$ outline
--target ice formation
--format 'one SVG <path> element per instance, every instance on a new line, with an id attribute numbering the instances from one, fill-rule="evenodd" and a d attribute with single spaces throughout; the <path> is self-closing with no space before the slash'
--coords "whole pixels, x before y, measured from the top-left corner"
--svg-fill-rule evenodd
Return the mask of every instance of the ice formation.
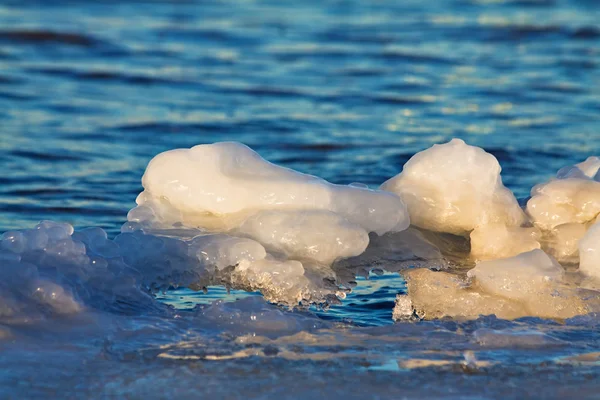
<path id="1" fill-rule="evenodd" d="M 596 223 L 591 227 L 579 242 L 580 264 L 579 270 L 584 274 L 588 276 L 600 279 L 600 223 Z"/>
<path id="2" fill-rule="evenodd" d="M 412 311 L 422 318 L 462 317 L 467 318 L 476 318 L 480 315 L 493 314 L 500 318 L 512 319 L 527 316 L 562 319 L 600 310 L 600 292 L 587 291 L 567 284 L 564 280 L 564 270 L 560 265 L 541 250 L 537 249 L 510 258 L 481 262 L 464 277 L 446 272 L 436 272 L 426 269 L 409 270 L 404 273 L 408 288 L 408 299 L 401 296 L 397 301 L 396 319 L 406 314 L 408 300 Z"/>
<path id="3" fill-rule="evenodd" d="M 509 227 L 503 224 L 490 224 L 481 226 L 472 231 L 470 235 L 471 251 L 471 255 L 475 258 L 481 260 L 511 257 L 532 250 L 541 248 L 539 242 L 542 233 L 535 228 Z"/>
<path id="4" fill-rule="evenodd" d="M 493 156 L 458 140 L 436 146 L 415 155 L 405 166 L 403 172 L 382 185 L 382 189 L 392 191 L 400 195 L 407 204 L 412 223 L 426 229 L 462 235 L 469 233 L 471 259 L 481 261 L 465 276 L 461 273 L 434 272 L 426 269 L 404 271 L 408 286 L 408 296 L 399 296 L 394 314 L 397 319 L 415 313 L 425 318 L 456 317 L 475 317 L 480 314 L 493 314 L 505 318 L 533 315 L 555 318 L 565 318 L 599 309 L 598 292 L 586 290 L 600 287 L 596 283 L 580 285 L 581 278 L 570 276 L 565 278 L 565 269 L 558 262 L 568 265 L 580 263 L 580 276 L 600 277 L 600 229 L 592 225 L 600 213 L 600 159 L 592 156 L 582 163 L 562 168 L 557 174 L 557 178 L 533 188 L 524 216 L 513 197 L 503 186 L 499 174 L 500 168 Z"/>
<path id="5" fill-rule="evenodd" d="M 260 212 L 247 219 L 237 230 L 241 235 L 250 237 L 265 245 L 271 252 L 283 254 L 288 258 L 303 260 L 304 259 L 313 260 L 323 264 L 329 265 L 338 258 L 346 258 L 362 254 L 369 243 L 369 237 L 367 232 L 359 226 L 332 212 L 319 210 L 313 211 L 277 211 L 271 210 Z"/>
<path id="6" fill-rule="evenodd" d="M 381 234 L 391 231 L 401 231 L 408 227 L 409 221 L 405 206 L 398 197 L 389 193 L 352 186 L 335 185 L 313 176 L 301 173 L 269 163 L 245 145 L 233 142 L 199 145 L 189 149 L 178 149 L 161 153 L 151 160 L 142 179 L 144 190 L 137 198 L 138 205 L 146 208 L 133 210 L 129 221 L 160 223 L 163 227 L 178 223 L 211 231 L 225 231 L 238 227 L 247 218 L 261 210 L 323 210 L 332 212 L 361 227 L 366 231 Z"/>
<path id="7" fill-rule="evenodd" d="M 600 176 L 598 172 L 600 161 L 597 157 L 590 157 L 584 162 L 571 166 L 565 167 L 558 171 L 556 178 L 549 181 L 535 186 L 531 191 L 531 198 L 527 203 L 527 212 L 535 226 L 542 230 L 543 234 L 542 243 L 542 248 L 554 256 L 562 263 L 575 264 L 579 261 L 579 243 L 600 212 Z"/>
<path id="8" fill-rule="evenodd" d="M 535 186 L 531 192 L 531 198 L 527 204 L 527 211 L 536 225 L 545 230 L 551 230 L 563 224 L 572 223 L 584 224 L 593 220 L 600 212 L 600 183 L 588 178 L 568 178 L 554 180 Z"/>
<path id="9" fill-rule="evenodd" d="M 500 223 L 510 226 L 518 226 L 525 221 L 525 217 L 514 196 L 502 183 L 500 175 L 501 168 L 494 156 L 477 147 L 467 145 L 461 139 L 454 139 L 448 143 L 434 146 L 415 155 L 405 164 L 402 172 L 384 183 L 381 189 L 398 194 L 407 205 L 412 224 L 429 230 L 464 235 L 481 226 L 493 223 Z"/>
<path id="10" fill-rule="evenodd" d="M 529 315 L 561 319 L 600 310 L 600 205 L 599 158 L 591 157 L 583 163 L 561 169 L 555 179 L 535 187 L 524 213 L 500 177 L 500 165 L 492 155 L 456 139 L 414 155 L 400 174 L 384 183 L 378 191 L 363 187 L 334 185 L 322 179 L 273 165 L 239 143 L 220 143 L 164 152 L 151 161 L 142 180 L 144 188 L 119 235 L 111 240 L 100 227 L 74 231 L 71 225 L 44 221 L 33 229 L 3 233 L 0 242 L 0 321 L 19 322 L 72 315 L 87 310 L 115 310 L 132 314 L 160 308 L 152 294 L 173 287 L 184 286 L 199 290 L 215 284 L 248 291 L 260 291 L 267 301 L 290 306 L 336 303 L 350 291 L 357 275 L 367 276 L 374 267 L 404 275 L 409 293 L 399 296 L 393 318 L 475 318 L 482 314 L 494 314 L 501 318 L 516 318 Z"/>
<path id="11" fill-rule="evenodd" d="M 537 296 L 541 293 L 546 291 L 557 283 L 561 281 L 565 270 L 553 259 L 541 250 L 537 249 L 523 253 L 514 257 L 481 262 L 468 272 L 467 276 L 474 279 L 479 287 L 491 294 L 519 301 L 526 301 Z"/>
<path id="12" fill-rule="evenodd" d="M 138 206 L 129 212 L 127 230 L 143 229 L 146 233 L 163 234 L 191 240 L 194 254 L 207 268 L 216 267 L 221 282 L 248 290 L 260 290 L 269 300 L 294 305 L 301 301 L 318 301 L 332 293 L 313 283 L 323 279 L 320 272 L 337 260 L 360 255 L 368 247 L 370 231 L 378 235 L 405 230 L 409 225 L 408 213 L 402 200 L 394 194 L 364 187 L 335 185 L 322 179 L 271 164 L 247 147 L 239 143 L 227 142 L 169 151 L 160 154 L 150 161 L 142 180 L 144 190 L 137 198 Z"/>

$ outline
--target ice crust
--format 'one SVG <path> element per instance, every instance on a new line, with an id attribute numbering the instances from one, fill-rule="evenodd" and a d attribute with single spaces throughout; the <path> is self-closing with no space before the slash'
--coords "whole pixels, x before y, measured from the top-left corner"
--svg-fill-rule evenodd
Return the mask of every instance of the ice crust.
<path id="1" fill-rule="evenodd" d="M 534 187 L 524 213 L 510 191 L 502 185 L 498 160 L 481 149 L 454 140 L 414 155 L 400 174 L 384 183 L 378 191 L 357 185 L 341 186 L 269 163 L 240 143 L 220 143 L 164 152 L 151 161 L 143 178 L 144 188 L 119 235 L 110 240 L 101 228 L 75 230 L 68 224 L 44 221 L 32 229 L 5 232 L 0 239 L 0 322 L 23 323 L 46 318 L 67 318 L 85 311 L 111 310 L 134 314 L 165 308 L 152 295 L 168 288 L 185 286 L 200 290 L 215 284 L 248 291 L 260 291 L 267 301 L 291 307 L 340 303 L 353 286 L 357 275 L 367 276 L 374 267 L 400 273 L 406 278 L 408 293 L 399 297 L 393 318 L 476 318 L 483 313 L 505 318 L 533 316 L 562 319 L 600 310 L 600 223 L 596 223 L 600 212 L 599 158 L 561 169 L 554 180 Z"/>

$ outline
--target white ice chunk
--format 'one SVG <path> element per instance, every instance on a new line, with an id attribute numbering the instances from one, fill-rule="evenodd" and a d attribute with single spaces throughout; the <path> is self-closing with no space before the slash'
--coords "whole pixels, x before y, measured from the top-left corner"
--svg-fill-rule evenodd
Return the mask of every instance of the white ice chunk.
<path id="1" fill-rule="evenodd" d="M 337 259 L 355 256 L 363 253 L 369 243 L 369 237 L 367 232 L 359 226 L 330 211 L 262 211 L 246 220 L 239 229 L 240 234 L 253 238 L 266 246 L 269 251 L 283 254 L 289 258 L 313 260 L 328 265 Z"/>
<path id="2" fill-rule="evenodd" d="M 600 223 L 596 223 L 589 229 L 585 235 L 579 242 L 580 264 L 579 270 L 586 275 L 596 278 L 600 278 Z"/>
<path id="3" fill-rule="evenodd" d="M 536 227 L 543 230 L 544 236 L 541 247 L 562 263 L 575 264 L 579 259 L 579 248 L 578 243 L 594 220 L 600 213 L 600 185 L 599 178 L 600 159 L 596 157 L 589 157 L 585 162 L 563 168 L 557 172 L 557 178 L 535 186 L 531 192 L 531 198 L 527 204 L 527 211 Z"/>
<path id="4" fill-rule="evenodd" d="M 600 212 L 600 183 L 589 179 L 569 178 L 553 180 L 543 184 L 537 185 L 531 191 L 531 198 L 527 204 L 527 211 L 537 227 L 546 230 L 550 230 L 560 225 L 570 223 L 586 223 L 594 219 Z"/>
<path id="5" fill-rule="evenodd" d="M 510 226 L 518 226 L 524 221 L 525 217 L 514 196 L 503 184 L 500 176 L 501 168 L 495 157 L 480 148 L 468 145 L 460 139 L 454 139 L 448 143 L 437 145 L 416 154 L 404 165 L 403 171 L 383 184 L 381 189 L 398 194 L 408 206 L 411 223 L 422 228 L 440 232 L 446 232 L 463 235 L 480 226 L 492 223 L 500 223 Z"/>
<path id="6" fill-rule="evenodd" d="M 491 224 L 479 227 L 472 231 L 470 236 L 471 242 L 471 255 L 476 259 L 485 260 L 512 257 L 524 252 L 530 251 L 541 247 L 539 241 L 542 233 L 535 228 L 508 227 L 502 224 Z"/>
<path id="7" fill-rule="evenodd" d="M 541 250 L 536 249 L 514 257 L 489 261 L 482 261 L 466 275 L 476 279 L 477 284 L 487 292 L 496 295 L 511 299 L 524 301 L 542 292 L 546 292 L 549 286 L 561 280 L 564 274 L 564 269 L 553 259 Z"/>
<path id="8" fill-rule="evenodd" d="M 154 218 L 154 214 L 166 224 L 182 223 L 187 226 L 219 231 L 224 231 L 236 227 L 248 217 L 260 210 L 328 210 L 336 213 L 366 230 L 381 234 L 405 229 L 409 224 L 407 211 L 401 199 L 390 193 L 351 186 L 333 185 L 322 179 L 271 164 L 243 144 L 232 142 L 225 142 L 168 151 L 158 155 L 151 160 L 141 181 L 145 189 L 137 199 L 138 205 L 151 207 L 152 211 L 131 211 L 130 216 L 132 221 L 139 222 L 145 218 Z"/>

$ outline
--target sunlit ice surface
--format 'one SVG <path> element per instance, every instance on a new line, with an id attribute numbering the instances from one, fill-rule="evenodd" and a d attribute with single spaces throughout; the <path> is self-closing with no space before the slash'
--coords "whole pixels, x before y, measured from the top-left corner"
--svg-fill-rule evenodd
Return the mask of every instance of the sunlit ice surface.
<path id="1" fill-rule="evenodd" d="M 415 153 L 457 137 L 494 155 L 502 168 L 502 181 L 526 210 L 557 205 L 551 193 L 571 183 L 547 183 L 561 169 L 600 154 L 599 127 L 600 94 L 598 6 L 592 1 L 482 1 L 377 3 L 347 2 L 267 3 L 141 2 L 3 2 L 0 6 L 0 154 L 6 171 L 0 178 L 0 232 L 31 229 L 42 219 L 71 223 L 77 230 L 99 226 L 115 239 L 142 189 L 141 178 L 150 159 L 165 150 L 233 140 L 245 143 L 269 161 L 343 185 L 358 182 L 374 189 L 396 175 Z M 597 395 L 599 338 L 598 318 L 590 313 L 565 319 L 476 317 L 426 320 L 429 303 L 413 298 L 418 314 L 408 321 L 392 319 L 396 296 L 406 294 L 410 284 L 396 271 L 420 264 L 421 258 L 393 259 L 398 252 L 385 253 L 387 241 L 370 248 L 351 271 L 340 264 L 334 272 L 345 285 L 323 294 L 327 303 L 294 309 L 266 302 L 259 292 L 240 291 L 214 280 L 192 289 L 158 285 L 149 293 L 135 286 L 141 277 L 115 261 L 104 264 L 101 259 L 110 258 L 110 246 L 94 248 L 96 276 L 75 262 L 69 273 L 61 263 L 61 282 L 51 278 L 52 258 L 68 251 L 72 260 L 88 252 L 88 247 L 56 247 L 53 255 L 30 252 L 28 265 L 47 266 L 39 276 L 32 268 L 8 269 L 15 259 L 2 258 L 1 385 L 3 397 L 168 397 L 348 397 L 564 397 L 575 391 L 583 398 Z M 539 214 L 530 228 L 486 226 L 473 231 L 468 239 L 516 237 L 527 249 L 483 239 L 479 259 L 499 252 L 532 251 L 539 247 L 566 266 L 564 279 L 577 286 L 575 251 L 593 264 L 594 232 L 587 217 L 566 210 L 559 230 Z M 166 263 L 154 241 L 130 256 L 156 284 Z M 427 233 L 427 240 L 443 250 L 451 263 L 466 259 L 464 247 L 440 233 Z M 473 260 L 453 276 L 440 275 L 462 285 Z M 181 274 L 181 282 L 196 277 Z"/>

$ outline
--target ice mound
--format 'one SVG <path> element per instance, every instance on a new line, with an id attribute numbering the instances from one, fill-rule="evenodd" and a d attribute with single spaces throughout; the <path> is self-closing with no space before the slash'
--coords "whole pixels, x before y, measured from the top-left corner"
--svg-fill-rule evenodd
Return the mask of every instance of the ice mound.
<path id="1" fill-rule="evenodd" d="M 383 233 L 405 229 L 410 224 L 404 203 L 394 194 L 352 186 L 335 185 L 319 178 L 301 173 L 269 163 L 245 145 L 233 142 L 225 142 L 168 151 L 158 155 L 151 160 L 142 179 L 144 190 L 137 199 L 138 205 L 146 208 L 132 211 L 129 221 L 157 223 L 167 227 L 177 223 L 210 231 L 226 231 L 238 227 L 245 219 L 261 210 L 323 210 L 335 213 L 369 232 Z"/>
<path id="2" fill-rule="evenodd" d="M 525 217 L 514 196 L 503 184 L 500 176 L 501 168 L 494 156 L 477 147 L 467 145 L 461 139 L 454 139 L 448 143 L 434 146 L 416 154 L 405 164 L 402 172 L 384 183 L 380 189 L 398 194 L 407 205 L 410 216 L 411 223 L 419 227 L 434 231 L 465 235 L 477 227 L 493 223 L 499 223 L 509 226 L 519 226 L 524 222 Z"/>
<path id="3" fill-rule="evenodd" d="M 247 290 L 260 290 L 269 300 L 293 306 L 302 301 L 320 302 L 334 292 L 334 288 L 323 289 L 322 279 L 331 275 L 326 270 L 334 261 L 362 254 L 369 244 L 369 231 L 379 235 L 406 229 L 409 225 L 408 213 L 402 200 L 394 194 L 362 187 L 335 185 L 318 178 L 271 164 L 247 147 L 239 143 L 218 143 L 168 151 L 158 155 L 150 162 L 142 179 L 144 190 L 137 198 L 138 206 L 129 212 L 125 231 L 141 229 L 148 233 L 193 238 L 194 255 L 206 265 L 211 264 L 220 271 L 193 284 L 196 289 L 214 281 Z"/>
<path id="4" fill-rule="evenodd" d="M 566 264 L 576 264 L 579 259 L 579 242 L 584 236 L 589 227 L 600 213 L 600 186 L 598 170 L 600 166 L 600 160 L 596 157 L 590 157 L 584 162 L 563 168 L 557 172 L 556 179 L 535 186 L 531 191 L 531 197 L 527 204 L 526 210 L 535 226 L 543 231 L 542 248 L 555 257 L 560 262 Z"/>
<path id="5" fill-rule="evenodd" d="M 215 282 L 246 290 L 260 290 L 268 300 L 293 306 L 301 302 L 321 302 L 336 290 L 321 282 L 333 274 L 328 267 L 337 260 L 357 256 L 365 251 L 369 243 L 369 233 L 383 234 L 405 230 L 409 225 L 408 213 L 402 200 L 394 194 L 359 186 L 334 185 L 322 179 L 271 164 L 247 147 L 239 143 L 228 142 L 196 146 L 190 149 L 178 149 L 159 154 L 150 162 L 142 179 L 144 190 L 136 199 L 138 206 L 130 211 L 124 231 L 142 230 L 147 233 L 177 237 L 190 241 L 190 250 L 206 269 L 213 271 L 192 285 L 196 289 Z"/>
<path id="6" fill-rule="evenodd" d="M 543 184 L 537 185 L 531 190 L 531 198 L 527 204 L 527 211 L 538 228 L 546 230 L 551 230 L 563 224 L 572 223 L 584 224 L 593 220 L 600 212 L 600 183 L 588 178 L 568 178 L 564 179 L 555 179 Z"/>

